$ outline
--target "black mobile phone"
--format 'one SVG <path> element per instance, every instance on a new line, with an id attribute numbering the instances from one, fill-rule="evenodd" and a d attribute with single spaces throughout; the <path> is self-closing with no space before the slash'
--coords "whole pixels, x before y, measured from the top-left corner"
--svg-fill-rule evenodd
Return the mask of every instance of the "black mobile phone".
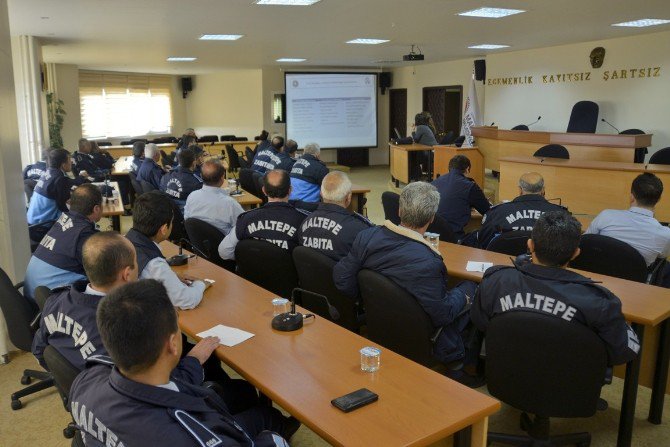
<path id="1" fill-rule="evenodd" d="M 378 395 L 365 388 L 363 388 L 332 400 L 332 405 L 346 413 L 376 401 L 378 400 Z"/>

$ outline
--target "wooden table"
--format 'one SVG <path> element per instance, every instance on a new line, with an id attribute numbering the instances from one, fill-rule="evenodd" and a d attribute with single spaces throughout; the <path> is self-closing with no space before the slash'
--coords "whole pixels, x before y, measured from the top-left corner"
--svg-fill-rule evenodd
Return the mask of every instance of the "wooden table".
<path id="1" fill-rule="evenodd" d="M 120 222 L 120 218 L 125 212 L 124 206 L 120 197 L 120 190 L 117 182 L 111 182 L 110 180 L 109 185 L 114 191 L 114 197 L 109 199 L 103 196 L 103 202 L 102 206 L 103 210 L 102 216 L 111 218 L 112 226 L 113 231 L 121 232 Z M 97 182 L 93 185 L 100 186 L 105 185 L 105 182 Z"/>
<path id="2" fill-rule="evenodd" d="M 322 318 L 306 324 L 304 328 L 295 332 L 283 333 L 271 329 L 272 310 L 271 301 L 275 295 L 201 258 L 192 258 L 186 266 L 173 268 L 176 272 L 216 280 L 197 308 L 179 312 L 179 325 L 188 336 L 197 339 L 195 334 L 219 324 L 237 327 L 255 334 L 252 338 L 234 347 L 219 346 L 216 351 L 217 356 L 279 405 L 301 421 L 333 446 L 428 446 L 455 433 L 462 443 L 464 430 L 471 426 L 471 446 L 485 447 L 488 417 L 500 409 L 500 403 L 491 397 L 468 388 L 387 349 L 382 349 L 380 371 L 366 374 L 360 370 L 359 350 L 371 342 Z M 365 387 L 379 394 L 379 401 L 350 413 L 343 413 L 330 404 L 331 399 Z M 177 246 L 165 242 L 160 246 L 167 257 L 178 252 Z"/>
<path id="3" fill-rule="evenodd" d="M 633 162 L 634 158 L 635 148 L 651 146 L 652 134 L 638 135 L 622 135 L 551 132 L 521 131 L 505 130 L 490 126 L 478 126 L 472 128 L 472 133 L 485 158 L 485 168 L 500 172 L 499 158 L 514 156 L 531 156 L 541 147 L 548 144 L 557 144 L 565 146 L 569 152 L 572 160 L 585 160 Z"/>
<path id="4" fill-rule="evenodd" d="M 631 446 L 632 430 L 640 372 L 641 358 L 645 352 L 645 379 L 650 376 L 654 377 L 647 384 L 652 386 L 652 396 L 649 414 L 649 421 L 656 424 L 661 424 L 664 397 L 667 388 L 670 341 L 668 322 L 670 315 L 670 289 L 663 288 L 583 271 L 575 271 L 600 283 L 620 298 L 624 315 L 638 334 L 641 344 L 641 350 L 637 358 L 625 365 L 625 378 L 619 427 L 618 447 Z M 495 265 L 512 265 L 511 256 L 444 242 L 440 242 L 439 248 L 450 276 L 480 282 L 484 273 L 466 271 L 467 261 L 491 262 Z M 644 339 L 645 327 L 656 331 L 650 333 Z M 658 345 L 655 347 L 655 336 L 658 332 Z M 623 372 L 620 366 L 618 373 Z"/>
<path id="5" fill-rule="evenodd" d="M 351 210 L 363 215 L 364 211 L 365 202 L 363 199 L 367 196 L 365 195 L 371 191 L 370 189 L 356 184 L 352 184 L 352 196 L 351 203 L 349 207 Z"/>
<path id="6" fill-rule="evenodd" d="M 222 150 L 225 150 L 225 144 L 232 144 L 237 151 L 244 151 L 248 145 L 252 150 L 258 142 L 254 141 L 219 141 L 221 142 L 209 143 L 198 143 L 204 148 L 205 152 L 220 154 Z M 132 155 L 132 145 L 122 146 L 111 146 L 103 147 L 102 149 L 106 150 L 115 158 Z M 165 143 L 163 144 L 157 144 L 158 150 L 163 150 L 169 153 L 170 152 L 176 150 L 177 144 L 175 143 Z"/>
<path id="7" fill-rule="evenodd" d="M 391 179 L 396 185 L 398 188 L 401 181 L 406 184 L 415 179 L 411 178 L 411 172 L 412 164 L 411 160 L 413 152 L 432 151 L 432 146 L 413 143 L 414 144 L 403 145 L 389 144 L 389 155 Z"/>

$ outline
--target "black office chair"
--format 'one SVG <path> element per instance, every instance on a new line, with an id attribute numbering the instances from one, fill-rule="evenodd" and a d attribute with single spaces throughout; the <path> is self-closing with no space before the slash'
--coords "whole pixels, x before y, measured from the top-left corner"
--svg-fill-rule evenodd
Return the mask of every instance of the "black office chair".
<path id="1" fill-rule="evenodd" d="M 155 144 L 162 144 L 177 143 L 178 141 L 175 137 L 171 136 L 163 136 L 165 137 L 161 137 L 155 138 L 152 142 Z"/>
<path id="2" fill-rule="evenodd" d="M 241 188 L 245 190 L 251 194 L 255 196 L 260 197 L 260 193 L 258 190 L 258 186 L 254 176 L 255 171 L 251 169 L 247 168 L 242 168 L 239 172 L 238 180 Z"/>
<path id="3" fill-rule="evenodd" d="M 586 234 L 581 237 L 580 244 L 581 253 L 577 258 L 570 262 L 570 266 L 573 268 L 639 282 L 646 282 L 648 273 L 646 262 L 640 253 L 634 248 L 622 241 L 606 236 L 595 234 Z"/>
<path id="4" fill-rule="evenodd" d="M 547 158 L 568 159 L 570 158 L 568 150 L 564 146 L 557 144 L 550 144 L 542 147 L 536 151 L 533 155 L 535 157 Z"/>
<path id="5" fill-rule="evenodd" d="M 120 145 L 125 146 L 129 145 L 133 145 L 133 141 L 129 140 L 124 140 L 120 142 Z"/>
<path id="6" fill-rule="evenodd" d="M 527 253 L 527 242 L 531 235 L 531 231 L 516 230 L 505 232 L 495 237 L 491 240 L 485 250 L 506 254 L 512 256 L 516 256 Z"/>
<path id="7" fill-rule="evenodd" d="M 240 155 L 234 148 L 233 144 L 225 144 L 225 152 L 222 153 L 228 156 L 228 172 L 237 172 L 241 168 L 240 161 Z"/>
<path id="8" fill-rule="evenodd" d="M 251 165 L 255 156 L 255 153 L 248 145 L 245 149 L 245 155 L 247 162 Z"/>
<path id="9" fill-rule="evenodd" d="M 141 195 L 144 191 L 141 182 L 137 180 L 137 174 L 133 172 L 129 172 L 129 179 L 136 196 L 137 196 Z"/>
<path id="10" fill-rule="evenodd" d="M 207 260 L 216 264 L 232 272 L 235 272 L 235 261 L 223 260 L 218 253 L 218 248 L 225 235 L 219 229 L 208 223 L 200 219 L 194 218 L 189 218 L 184 220 L 184 224 L 189 241 L 196 249 L 198 254 L 203 255 Z"/>
<path id="11" fill-rule="evenodd" d="M 254 170 L 253 177 L 256 184 L 256 192 L 258 193 L 257 197 L 261 199 L 264 205 L 269 200 L 263 191 L 263 185 L 264 175 L 259 172 L 255 171 Z"/>
<path id="12" fill-rule="evenodd" d="M 454 141 L 454 145 L 457 147 L 462 147 L 463 144 L 465 140 L 465 136 L 458 136 Z"/>
<path id="13" fill-rule="evenodd" d="M 339 318 L 333 319 L 327 303 L 318 296 L 309 294 L 303 295 L 301 305 L 310 311 L 339 325 L 354 332 L 358 332 L 360 327 L 359 316 L 359 306 L 355 300 L 344 295 L 338 290 L 333 281 L 333 269 L 336 262 L 325 255 L 312 248 L 300 246 L 294 249 L 292 255 L 298 275 L 300 287 L 308 291 L 325 296 L 330 304 L 337 310 Z"/>
<path id="14" fill-rule="evenodd" d="M 24 191 L 26 195 L 27 202 L 29 203 L 32 197 L 37 181 L 32 179 L 24 179 Z"/>
<path id="15" fill-rule="evenodd" d="M 214 135 L 204 135 L 206 136 L 198 137 L 198 140 L 197 138 L 198 143 L 211 143 L 218 142 L 219 140 L 218 136 Z"/>
<path id="16" fill-rule="evenodd" d="M 648 147 L 635 148 L 634 159 L 634 163 L 644 163 L 644 159 L 648 151 Z M 634 129 L 627 129 L 620 132 L 620 135 L 640 135 L 645 134 L 644 130 L 632 128 Z"/>
<path id="17" fill-rule="evenodd" d="M 281 297 L 289 298 L 293 289 L 298 286 L 298 278 L 290 251 L 281 248 L 267 241 L 251 239 L 247 239 L 239 242 L 236 247 L 235 254 L 237 265 L 237 273 L 244 278 L 265 289 Z"/>
<path id="18" fill-rule="evenodd" d="M 53 377 L 55 385 L 58 391 L 66 411 L 70 412 L 70 408 L 69 395 L 72 384 L 81 371 L 74 366 L 51 345 L 47 345 L 43 355 L 48 368 Z M 67 427 L 62 431 L 65 438 L 70 439 L 74 437 L 77 430 L 75 422 L 70 422 Z"/>
<path id="19" fill-rule="evenodd" d="M 157 189 L 154 185 L 147 181 L 143 180 L 141 180 L 140 183 L 143 194 L 144 193 L 157 190 Z"/>
<path id="20" fill-rule="evenodd" d="M 248 141 L 248 138 L 246 137 L 235 137 L 234 141 Z"/>
<path id="21" fill-rule="evenodd" d="M 429 225 L 426 231 L 432 233 L 439 234 L 439 240 L 445 242 L 456 243 L 458 240 L 447 220 L 442 217 L 438 215 L 435 215 L 433 222 Z"/>
<path id="22" fill-rule="evenodd" d="M 169 154 L 168 154 L 163 150 L 161 148 L 160 152 L 161 156 L 161 163 L 165 166 L 173 166 L 175 163 L 176 152 L 174 151 Z"/>
<path id="23" fill-rule="evenodd" d="M 0 307 L 5 318 L 10 341 L 19 349 L 30 353 L 34 335 L 39 326 L 40 313 L 36 304 L 31 300 L 23 296 L 19 291 L 23 284 L 13 285 L 4 270 L 0 269 Z M 16 392 L 11 395 L 11 409 L 16 410 L 22 408 L 21 398 L 54 386 L 54 379 L 49 372 L 25 369 L 21 378 L 21 384 L 28 386 Z M 35 384 L 29 385 L 33 379 L 38 380 Z"/>
<path id="24" fill-rule="evenodd" d="M 112 146 L 112 143 L 108 141 L 100 141 L 96 144 L 100 147 L 107 147 Z"/>
<path id="25" fill-rule="evenodd" d="M 439 143 L 441 145 L 447 145 L 452 144 L 455 138 L 455 136 L 454 131 L 449 131 L 442 137 Z"/>
<path id="26" fill-rule="evenodd" d="M 139 142 L 148 143 L 148 139 L 144 138 L 132 138 L 130 141 L 132 146 L 135 142 Z"/>
<path id="27" fill-rule="evenodd" d="M 670 146 L 665 148 L 661 149 L 656 152 L 651 156 L 649 160 L 649 164 L 657 164 L 670 165 Z"/>
<path id="28" fill-rule="evenodd" d="M 51 295 L 51 291 L 48 287 L 44 286 L 39 286 L 35 288 L 33 293 L 33 297 L 37 305 L 40 312 L 42 312 L 45 304 L 47 300 Z"/>
<path id="29" fill-rule="evenodd" d="M 597 103 L 590 101 L 579 101 L 573 106 L 566 132 L 571 133 L 595 133 L 598 120 L 599 107 Z"/>
<path id="30" fill-rule="evenodd" d="M 492 396 L 524 412 L 521 417 L 521 426 L 528 436 L 488 432 L 488 442 L 520 446 L 552 446 L 575 445 L 585 447 L 590 445 L 590 436 L 588 432 L 550 436 L 550 417 L 566 418 L 589 417 L 595 414 L 607 366 L 607 353 L 603 341 L 591 329 L 578 323 L 564 321 L 560 318 L 533 312 L 507 312 L 493 317 L 486 333 L 486 379 L 489 391 Z M 536 415 L 533 421 L 526 412 Z"/>
<path id="31" fill-rule="evenodd" d="M 399 194 L 395 193 L 396 192 L 384 191 L 381 196 L 385 219 L 390 221 L 398 226 L 400 224 L 399 209 Z"/>
<path id="32" fill-rule="evenodd" d="M 239 164 L 241 169 L 248 169 L 252 166 L 251 165 L 244 157 L 239 156 L 238 159 Z"/>
<path id="33" fill-rule="evenodd" d="M 220 141 L 236 141 L 236 136 L 234 135 L 221 135 L 220 137 Z"/>
<path id="34" fill-rule="evenodd" d="M 513 127 L 511 130 L 520 131 L 529 131 L 529 126 L 524 124 L 520 124 Z"/>

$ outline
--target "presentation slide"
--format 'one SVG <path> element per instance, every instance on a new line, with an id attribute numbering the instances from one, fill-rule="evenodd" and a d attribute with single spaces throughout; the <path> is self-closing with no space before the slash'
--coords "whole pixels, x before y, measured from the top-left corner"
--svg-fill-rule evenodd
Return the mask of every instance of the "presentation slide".
<path id="1" fill-rule="evenodd" d="M 288 139 L 293 139 L 302 147 L 308 143 L 315 142 L 323 148 L 368 148 L 377 147 L 377 75 L 368 73 L 285 73 L 286 99 L 286 135 Z"/>

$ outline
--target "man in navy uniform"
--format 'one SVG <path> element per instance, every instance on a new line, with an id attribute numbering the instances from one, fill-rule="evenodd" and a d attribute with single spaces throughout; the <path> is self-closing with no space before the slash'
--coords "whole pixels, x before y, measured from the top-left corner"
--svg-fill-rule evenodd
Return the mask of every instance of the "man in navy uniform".
<path id="1" fill-rule="evenodd" d="M 623 318 L 620 299 L 596 282 L 566 268 L 569 262 L 580 254 L 579 244 L 582 225 L 565 211 L 552 211 L 544 214 L 535 222 L 528 244 L 532 262 L 519 263 L 515 266 L 495 266 L 487 270 L 479 287 L 471 312 L 472 321 L 481 331 L 486 332 L 490 320 L 505 312 L 532 312 L 552 316 L 589 327 L 602 339 L 607 349 L 610 365 L 622 364 L 635 358 L 640 348 L 638 337 Z"/>
<path id="2" fill-rule="evenodd" d="M 279 154 L 284 144 L 284 138 L 280 136 L 275 136 L 272 141 L 270 146 L 257 152 L 252 163 L 251 168 L 263 174 L 264 174 L 268 171 L 272 170 L 282 162 L 282 159 Z"/>
<path id="3" fill-rule="evenodd" d="M 449 173 L 441 176 L 432 182 L 440 194 L 440 202 L 437 214 L 447 220 L 452 230 L 458 239 L 462 239 L 464 235 L 464 229 L 471 217 L 471 209 L 475 208 L 482 216 L 488 211 L 491 205 L 478 185 L 471 179 L 467 177 L 470 171 L 471 165 L 470 160 L 462 155 L 456 155 L 449 161 Z"/>
<path id="4" fill-rule="evenodd" d="M 104 179 L 106 174 L 109 174 L 109 170 L 104 166 L 98 165 L 94 159 L 92 145 L 90 141 L 84 138 L 79 140 L 78 149 L 73 155 L 73 170 L 76 175 L 80 175 L 81 171 L 86 171 L 90 177 L 91 177 L 96 181 L 100 181 Z"/>
<path id="5" fill-rule="evenodd" d="M 321 187 L 321 194 L 323 202 L 319 204 L 316 210 L 307 217 L 300 227 L 299 234 L 300 244 L 317 250 L 337 262 L 349 253 L 355 239 L 360 232 L 374 225 L 364 217 L 348 209 L 351 202 L 352 192 L 352 185 L 347 175 L 340 171 L 333 171 L 324 177 Z"/>
<path id="6" fill-rule="evenodd" d="M 32 196 L 35 186 L 40 177 L 46 172 L 47 168 L 48 153 L 50 148 L 42 150 L 41 154 L 42 156 L 40 161 L 26 166 L 23 171 L 24 186 L 24 190 L 26 194 L 26 197 L 29 201 Z"/>
<path id="7" fill-rule="evenodd" d="M 387 220 L 383 225 L 361 231 L 356 238 L 350 252 L 335 265 L 333 275 L 334 283 L 340 291 L 353 298 L 358 296 L 358 272 L 363 269 L 370 269 L 386 277 L 415 298 L 430 318 L 436 332 L 440 330 L 433 346 L 433 356 L 444 363 L 463 360 L 465 353 L 463 337 L 469 322 L 468 310 L 477 285 L 468 280 L 451 289 L 447 288 L 448 275 L 442 255 L 424 239 L 423 235 L 433 220 L 441 197 L 433 185 L 423 182 L 413 182 L 404 187 L 400 195 L 399 212 L 401 222 L 399 226 Z M 451 371 L 452 378 L 467 383 L 467 379 L 461 371 Z M 399 330 L 403 328 L 389 328 L 389 330 Z"/>
<path id="8" fill-rule="evenodd" d="M 522 175 L 519 180 L 519 196 L 512 201 L 493 206 L 482 218 L 482 227 L 477 234 L 478 240 L 478 246 L 485 249 L 493 239 L 503 233 L 516 230 L 531 231 L 536 220 L 545 212 L 566 210 L 566 208 L 550 202 L 545 198 L 544 179 L 539 173 L 531 172 Z"/>
<path id="9" fill-rule="evenodd" d="M 287 250 L 291 250 L 299 244 L 298 229 L 307 215 L 288 203 L 291 187 L 288 173 L 283 170 L 272 170 L 267 173 L 263 180 L 263 192 L 268 198 L 268 203 L 259 208 L 242 213 L 238 218 L 235 226 L 222 241 L 218 249 L 222 259 L 235 260 L 235 248 L 240 240 L 249 239 L 258 239 L 267 241 Z"/>
<path id="10" fill-rule="evenodd" d="M 35 289 L 39 286 L 45 286 L 51 288 L 71 284 L 75 281 L 85 279 L 84 269 L 82 263 L 82 248 L 85 242 L 89 237 L 97 232 L 94 225 L 102 218 L 102 195 L 98 187 L 90 184 L 85 184 L 76 188 L 72 193 L 70 200 L 70 210 L 62 214 L 53 226 L 43 238 L 33 254 L 27 267 L 24 286 L 24 292 L 26 296 L 33 297 Z"/>
<path id="11" fill-rule="evenodd" d="M 292 191 L 290 200 L 300 200 L 306 202 L 318 202 L 321 183 L 329 170 L 320 159 L 320 148 L 318 144 L 314 143 L 310 143 L 305 146 L 303 156 L 295 162 L 290 172 Z"/>
<path id="12" fill-rule="evenodd" d="M 160 159 L 160 154 L 156 145 L 152 143 L 144 145 L 144 158 L 137 172 L 137 181 L 145 181 L 149 183 L 157 189 L 160 189 L 161 179 L 165 173 L 162 167 L 157 163 Z"/>
<path id="13" fill-rule="evenodd" d="M 299 426 L 297 419 L 284 417 L 277 409 L 268 406 L 259 406 L 234 414 L 216 392 L 191 381 L 176 378 L 172 373 L 180 360 L 182 349 L 182 337 L 177 321 L 177 314 L 168 297 L 164 286 L 154 280 L 141 280 L 117 288 L 101 300 L 97 312 L 97 321 L 102 341 L 112 359 L 94 359 L 90 366 L 78 376 L 72 385 L 70 396 L 71 413 L 87 446 L 117 445 L 134 446 L 284 446 Z"/>
<path id="14" fill-rule="evenodd" d="M 143 141 L 135 141 L 133 145 L 132 153 L 133 157 L 131 161 L 130 168 L 130 172 L 137 174 L 140 168 L 140 167 L 144 160 L 145 142 Z"/>
<path id="15" fill-rule="evenodd" d="M 298 149 L 298 145 L 296 141 L 288 139 L 282 149 L 278 153 L 277 155 L 281 161 L 275 165 L 273 169 L 280 169 L 290 172 L 295 162 L 295 153 Z"/>
<path id="16" fill-rule="evenodd" d="M 177 168 L 163 176 L 160 183 L 160 190 L 168 194 L 178 205 L 182 213 L 188 196 L 192 192 L 201 188 L 203 183 L 201 179 L 194 174 L 196 159 L 194 151 L 190 148 L 181 150 L 178 156 L 179 164 Z"/>
<path id="17" fill-rule="evenodd" d="M 30 202 L 27 214 L 27 220 L 29 225 L 41 224 L 58 219 L 62 212 L 67 211 L 67 202 L 70 198 L 71 191 L 74 187 L 86 182 L 88 174 L 85 170 L 80 172 L 80 176 L 73 180 L 65 174 L 72 169 L 70 156 L 67 150 L 58 148 L 49 151 L 49 166 L 47 170 L 38 181 L 35 187 L 33 196 Z"/>

